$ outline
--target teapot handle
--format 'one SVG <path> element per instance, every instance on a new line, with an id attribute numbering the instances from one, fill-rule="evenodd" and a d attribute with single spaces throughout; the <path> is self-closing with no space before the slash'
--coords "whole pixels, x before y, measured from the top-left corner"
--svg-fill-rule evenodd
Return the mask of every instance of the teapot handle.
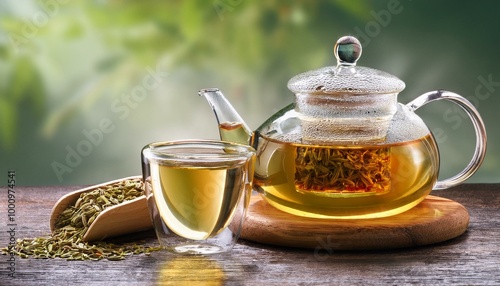
<path id="1" fill-rule="evenodd" d="M 466 168 L 456 175 L 447 179 L 437 181 L 433 189 L 435 190 L 446 189 L 461 183 L 474 174 L 480 166 L 485 156 L 487 137 L 484 123 L 479 113 L 473 105 L 465 98 L 455 93 L 443 90 L 436 90 L 423 94 L 407 104 L 406 106 L 412 111 L 414 111 L 426 104 L 433 101 L 442 99 L 450 101 L 457 104 L 464 109 L 472 121 L 475 130 L 476 138 L 476 144 L 474 154 Z"/>

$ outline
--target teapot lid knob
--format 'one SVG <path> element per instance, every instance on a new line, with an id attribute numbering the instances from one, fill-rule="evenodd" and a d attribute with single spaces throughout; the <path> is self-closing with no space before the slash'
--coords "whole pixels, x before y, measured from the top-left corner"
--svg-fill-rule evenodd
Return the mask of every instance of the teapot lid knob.
<path id="1" fill-rule="evenodd" d="M 360 57 L 362 52 L 362 48 L 361 44 L 357 38 L 350 36 L 344 36 L 339 39 L 336 43 L 334 47 L 334 51 L 336 59 L 337 59 L 338 65 L 349 66 L 355 66 L 357 61 Z"/>
<path id="2" fill-rule="evenodd" d="M 360 57 L 362 53 L 362 47 L 360 41 L 354 37 L 350 36 L 342 36 L 336 43 L 334 47 L 334 51 L 337 62 L 337 66 L 329 66 L 305 72 L 295 76 L 289 80 L 288 87 L 293 93 L 324 94 L 346 94 L 357 95 L 397 93 L 404 89 L 405 85 L 400 79 L 390 74 L 374 69 L 361 66 L 356 66 L 356 62 Z"/>

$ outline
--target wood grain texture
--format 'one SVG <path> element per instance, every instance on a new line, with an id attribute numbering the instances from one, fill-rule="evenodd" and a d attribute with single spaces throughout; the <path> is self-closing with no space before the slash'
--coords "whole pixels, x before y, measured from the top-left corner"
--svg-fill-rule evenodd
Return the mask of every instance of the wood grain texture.
<path id="1" fill-rule="evenodd" d="M 83 241 L 96 241 L 146 230 L 152 228 L 152 224 L 147 206 L 147 201 L 145 195 L 135 199 L 107 208 L 98 215 L 83 237 Z M 140 178 L 140 176 L 133 176 L 119 179 L 79 189 L 65 194 L 57 200 L 52 209 L 50 220 L 50 230 L 54 231 L 56 222 L 60 214 L 70 206 L 75 204 L 75 203 L 82 193 L 90 192 L 99 188 L 114 184 L 118 182 Z"/>
<path id="2" fill-rule="evenodd" d="M 147 201 L 145 196 L 142 196 L 135 199 L 121 203 L 121 204 L 108 208 L 99 214 L 95 220 L 90 226 L 83 238 L 83 241 L 97 241 L 137 232 L 147 230 L 153 228 L 147 205 Z"/>
<path id="3" fill-rule="evenodd" d="M 133 255 L 122 261 L 68 261 L 61 259 L 22 259 L 14 256 L 14 278 L 10 277 L 8 256 L 0 255 L 0 285 L 201 285 L 287 285 L 496 285 L 500 285 L 499 267 L 500 263 L 500 184 L 465 184 L 448 190 L 434 191 L 433 195 L 444 197 L 460 203 L 469 211 L 470 221 L 467 231 L 459 237 L 440 243 L 425 246 L 387 250 L 342 251 L 333 249 L 333 241 L 327 241 L 312 249 L 281 247 L 240 239 L 233 251 L 227 254 L 207 257 L 199 256 L 184 257 L 162 252 L 154 252 L 151 256 Z M 66 193 L 82 188 L 81 186 L 33 187 L 17 186 L 15 190 L 16 197 L 14 226 L 7 225 L 7 187 L 0 187 L 0 246 L 6 246 L 10 240 L 10 229 L 14 228 L 16 238 L 45 236 L 50 233 L 49 221 L 51 210 L 57 200 Z M 153 231 L 147 231 L 125 236 L 119 239 L 131 241 L 143 240 L 149 245 L 158 245 Z"/>
<path id="4" fill-rule="evenodd" d="M 247 216 L 241 236 L 242 238 L 256 242 L 281 246 L 294 247 L 315 248 L 324 243 L 328 242 L 329 246 L 335 250 L 359 250 L 388 249 L 421 246 L 440 242 L 457 237 L 466 231 L 469 221 L 469 215 L 466 209 L 460 204 L 451 200 L 433 196 L 429 196 L 417 206 L 403 213 L 393 216 L 383 218 L 346 220 L 336 219 L 318 219 L 295 216 L 281 211 L 268 204 L 259 196 L 253 196 L 249 207 Z"/>

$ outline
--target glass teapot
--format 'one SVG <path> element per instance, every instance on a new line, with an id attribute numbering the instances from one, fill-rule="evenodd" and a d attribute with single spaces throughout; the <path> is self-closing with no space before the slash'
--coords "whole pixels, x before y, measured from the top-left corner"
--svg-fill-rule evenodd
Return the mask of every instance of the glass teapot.
<path id="1" fill-rule="evenodd" d="M 419 203 L 434 189 L 445 189 L 456 185 L 466 180 L 478 169 L 484 158 L 487 140 L 484 124 L 478 112 L 470 102 L 461 96 L 448 91 L 439 90 L 426 93 L 405 105 L 397 102 L 397 95 L 406 85 L 397 77 L 381 71 L 355 65 L 363 50 L 360 43 L 355 37 L 345 36 L 337 41 L 334 48 L 337 65 L 306 72 L 293 77 L 288 83 L 288 88 L 295 93 L 295 102 L 282 109 L 266 121 L 253 133 L 218 89 L 204 89 L 198 93 L 206 98 L 214 111 L 217 119 L 222 140 L 252 145 L 257 150 L 257 160 L 254 179 L 254 187 L 268 203 L 281 210 L 295 215 L 319 218 L 369 218 L 390 216 L 406 211 Z M 437 144 L 423 120 L 413 112 L 427 103 L 442 99 L 456 103 L 466 111 L 473 123 L 476 136 L 476 145 L 473 158 L 462 172 L 446 180 L 438 180 L 440 160 Z"/>

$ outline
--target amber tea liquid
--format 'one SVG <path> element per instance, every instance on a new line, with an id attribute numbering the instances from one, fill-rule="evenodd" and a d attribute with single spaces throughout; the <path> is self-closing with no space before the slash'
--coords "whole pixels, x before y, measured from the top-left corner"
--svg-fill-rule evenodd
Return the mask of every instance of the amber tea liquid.
<path id="1" fill-rule="evenodd" d="M 159 213 L 169 230 L 183 237 L 196 240 L 200 240 L 215 236 L 229 225 L 242 196 L 242 192 L 248 191 L 245 180 L 245 172 L 247 172 L 248 164 L 244 162 L 228 162 L 227 166 L 221 167 L 220 161 L 213 166 L 206 162 L 188 167 L 182 167 L 153 164 L 150 165 L 152 186 L 152 190 Z"/>
<path id="2" fill-rule="evenodd" d="M 431 190 L 436 181 L 439 167 L 437 148 L 430 134 L 418 140 L 390 145 L 317 146 L 275 141 L 264 137 L 258 138 L 260 151 L 256 166 L 254 185 L 269 203 L 279 209 L 296 215 L 320 218 L 368 218 L 389 216 L 409 209 L 419 203 Z"/>

